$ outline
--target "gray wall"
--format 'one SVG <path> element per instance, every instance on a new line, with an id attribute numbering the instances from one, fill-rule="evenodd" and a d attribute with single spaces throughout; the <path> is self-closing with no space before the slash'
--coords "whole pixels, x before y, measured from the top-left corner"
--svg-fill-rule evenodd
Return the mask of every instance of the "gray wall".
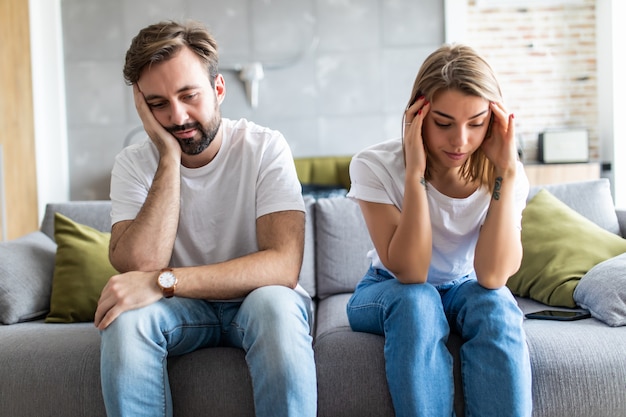
<path id="1" fill-rule="evenodd" d="M 399 135 L 402 111 L 408 99 L 413 80 L 424 57 L 444 41 L 444 0 L 79 0 L 61 0 L 68 127 L 70 194 L 72 200 L 109 199 L 109 176 L 115 155 L 121 150 L 125 139 L 140 123 L 133 105 L 130 88 L 124 84 L 121 72 L 125 53 L 130 41 L 140 28 L 159 20 L 192 18 L 204 22 L 210 29 L 220 44 L 221 70 L 226 80 L 227 94 L 221 109 L 225 118 L 242 117 L 281 131 L 289 143 L 295 156 L 350 155 L 371 144 Z M 254 110 L 248 103 L 243 85 L 233 67 L 253 61 L 263 61 L 266 74 L 259 87 L 259 105 Z"/>

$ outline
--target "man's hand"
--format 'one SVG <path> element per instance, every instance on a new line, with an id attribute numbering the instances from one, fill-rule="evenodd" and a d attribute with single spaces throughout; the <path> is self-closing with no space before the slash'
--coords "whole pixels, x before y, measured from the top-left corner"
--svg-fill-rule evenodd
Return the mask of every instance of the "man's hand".
<path id="1" fill-rule="evenodd" d="M 152 141 L 156 146 L 162 158 L 165 154 L 170 154 L 180 162 L 182 154 L 182 150 L 176 138 L 169 132 L 157 121 L 137 84 L 133 84 L 133 90 L 135 106 L 138 114 L 143 124 L 144 129 Z"/>
<path id="2" fill-rule="evenodd" d="M 162 298 L 162 293 L 156 283 L 158 272 L 150 272 L 132 271 L 123 274 L 112 276 L 103 289 L 100 297 L 95 315 L 94 324 L 98 329 L 103 330 L 107 327 L 122 313 L 126 311 L 143 307 L 153 303 Z"/>

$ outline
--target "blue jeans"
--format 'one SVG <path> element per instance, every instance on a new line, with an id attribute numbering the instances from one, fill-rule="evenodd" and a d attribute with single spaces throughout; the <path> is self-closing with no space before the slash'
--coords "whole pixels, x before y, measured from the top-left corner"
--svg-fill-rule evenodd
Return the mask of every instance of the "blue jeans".
<path id="1" fill-rule="evenodd" d="M 104 399 L 108 416 L 173 416 L 172 401 L 167 372 L 167 357 L 185 354 L 204 347 L 227 346 L 243 348 L 246 352 L 246 358 L 252 381 L 256 416 L 315 416 L 317 404 L 316 375 L 309 324 L 310 301 L 293 290 L 280 286 L 266 286 L 253 291 L 242 302 L 216 302 L 176 297 L 161 300 L 149 306 L 123 313 L 102 333 L 101 352 L 101 379 Z"/>
<path id="2" fill-rule="evenodd" d="M 478 417 L 504 417 L 531 416 L 532 406 L 531 375 L 529 355 L 522 326 L 523 315 L 507 287 L 496 290 L 488 290 L 478 284 L 474 274 L 437 287 L 429 284 L 402 284 L 384 270 L 371 268 L 357 287 L 347 306 L 348 316 L 352 330 L 377 334 L 385 336 L 384 352 L 388 385 L 397 417 L 418 416 L 454 416 L 453 404 L 454 394 L 453 361 L 446 345 L 450 328 L 462 335 L 463 343 L 460 352 L 466 415 Z"/>

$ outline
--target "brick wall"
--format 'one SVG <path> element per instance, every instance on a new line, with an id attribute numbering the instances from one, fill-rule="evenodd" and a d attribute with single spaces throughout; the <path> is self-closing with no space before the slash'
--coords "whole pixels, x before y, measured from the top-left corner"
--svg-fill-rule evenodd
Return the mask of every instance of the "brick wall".
<path id="1" fill-rule="evenodd" d="M 516 117 L 516 128 L 526 161 L 535 161 L 537 157 L 537 137 L 542 130 L 585 127 L 589 131 L 590 159 L 599 159 L 597 95 L 595 0 L 581 0 L 573 2 L 528 2 L 527 6 L 498 5 L 494 0 L 468 0 L 467 43 L 479 50 L 488 60 L 498 75 L 507 107 Z"/>

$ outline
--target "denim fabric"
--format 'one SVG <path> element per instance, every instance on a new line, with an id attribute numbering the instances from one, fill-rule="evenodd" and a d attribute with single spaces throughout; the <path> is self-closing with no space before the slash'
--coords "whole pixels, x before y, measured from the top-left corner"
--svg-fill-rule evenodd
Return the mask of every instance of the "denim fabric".
<path id="1" fill-rule="evenodd" d="M 144 308 L 125 312 L 101 333 L 101 376 L 104 399 L 108 416 L 172 416 L 172 401 L 167 372 L 167 357 L 185 354 L 204 347 L 228 346 L 244 348 L 253 386 L 256 416 L 315 416 L 317 399 L 316 376 L 309 325 L 310 301 L 289 288 L 278 286 L 268 286 L 252 291 L 242 302 L 214 302 L 176 297 L 161 300 Z"/>
<path id="2" fill-rule="evenodd" d="M 466 416 L 483 417 L 525 417 L 531 415 L 532 401 L 530 360 L 522 326 L 523 315 L 507 287 L 496 290 L 488 290 L 478 284 L 474 274 L 436 287 L 429 284 L 402 284 L 384 270 L 371 268 L 358 285 L 347 306 L 348 319 L 353 330 L 385 335 L 384 351 L 387 379 L 396 415 L 400 417 L 417 416 L 453 416 L 454 381 L 452 357 L 446 345 L 450 329 L 460 334 L 464 342 L 461 348 L 461 364 Z"/>

